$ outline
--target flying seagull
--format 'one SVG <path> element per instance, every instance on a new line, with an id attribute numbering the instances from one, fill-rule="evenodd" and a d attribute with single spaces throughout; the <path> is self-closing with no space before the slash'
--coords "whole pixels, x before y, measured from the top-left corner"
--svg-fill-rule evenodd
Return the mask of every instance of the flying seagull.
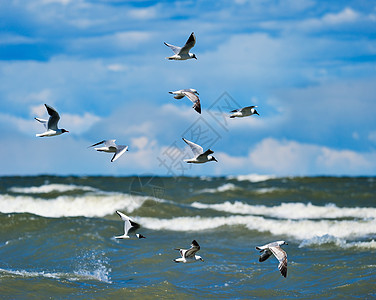
<path id="1" fill-rule="evenodd" d="M 241 117 L 251 116 L 251 115 L 255 114 L 259 115 L 255 108 L 256 106 L 248 106 L 250 107 L 246 107 L 239 109 L 238 109 L 231 111 L 232 115 L 231 113 L 230 118 Z"/>
<path id="2" fill-rule="evenodd" d="M 115 140 L 104 140 L 93 145 L 89 146 L 89 148 L 92 147 L 102 144 L 104 144 L 104 146 L 95 148 L 94 149 L 101 152 L 115 153 L 112 158 L 111 161 L 112 162 L 116 161 L 118 158 L 128 150 L 128 146 L 122 145 L 116 145 L 115 142 L 117 140 L 113 139 Z"/>
<path id="3" fill-rule="evenodd" d="M 173 60 L 182 60 L 193 59 L 191 58 L 197 59 L 197 58 L 194 53 L 189 53 L 189 50 L 193 47 L 195 46 L 196 40 L 194 33 L 192 32 L 186 43 L 183 47 L 179 47 L 169 44 L 165 42 L 163 43 L 167 46 L 176 54 L 172 55 L 174 56 L 166 57 L 166 59 Z"/>
<path id="4" fill-rule="evenodd" d="M 217 161 L 214 156 L 210 155 L 215 152 L 209 149 L 204 152 L 202 147 L 184 138 L 182 138 L 184 142 L 188 144 L 191 148 L 192 152 L 196 156 L 190 159 L 185 159 L 184 161 L 188 163 L 205 163 L 209 161 Z"/>
<path id="5" fill-rule="evenodd" d="M 196 240 L 193 240 L 190 249 L 183 249 L 175 248 L 175 250 L 179 250 L 181 257 L 173 260 L 174 261 L 178 263 L 180 262 L 187 263 L 195 262 L 201 260 L 199 261 L 204 261 L 201 256 L 199 256 L 194 254 L 200 250 L 200 247 Z"/>
<path id="6" fill-rule="evenodd" d="M 60 118 L 59 114 L 58 113 L 55 109 L 50 106 L 46 104 L 44 104 L 46 108 L 48 113 L 50 116 L 48 120 L 46 120 L 39 118 L 35 117 L 35 121 L 36 120 L 43 124 L 46 130 L 44 133 L 36 134 L 37 137 L 47 137 L 56 136 L 69 131 L 64 129 L 58 129 L 58 122 Z"/>
<path id="7" fill-rule="evenodd" d="M 194 89 L 184 89 L 176 91 L 170 92 L 168 93 L 176 95 L 173 97 L 176 99 L 181 99 L 185 96 L 190 100 L 191 100 L 194 105 L 193 106 L 194 109 L 200 114 L 201 114 L 201 109 L 200 100 L 198 96 L 196 96 L 200 94 Z"/>
<path id="8" fill-rule="evenodd" d="M 131 238 L 128 234 L 133 234 L 136 230 L 140 228 L 140 225 L 127 216 L 121 212 L 120 211 L 116 211 L 116 212 L 124 222 L 124 234 L 120 236 L 115 236 L 116 239 L 126 239 Z M 139 239 L 144 238 L 146 237 L 142 235 L 137 233 L 135 234 L 134 235 Z"/>
<path id="9" fill-rule="evenodd" d="M 262 262 L 268 259 L 272 254 L 278 259 L 279 263 L 278 268 L 281 272 L 282 276 L 286 278 L 287 274 L 287 256 L 286 252 L 279 246 L 286 245 L 288 244 L 284 241 L 277 241 L 255 248 L 258 250 L 262 253 L 259 258 L 259 262 Z"/>

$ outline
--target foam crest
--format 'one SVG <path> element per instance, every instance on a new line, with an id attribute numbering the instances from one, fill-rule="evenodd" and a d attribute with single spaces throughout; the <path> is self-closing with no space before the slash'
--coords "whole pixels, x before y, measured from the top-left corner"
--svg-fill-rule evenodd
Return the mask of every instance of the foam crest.
<path id="1" fill-rule="evenodd" d="M 181 217 L 169 219 L 145 218 L 139 218 L 140 222 L 144 227 L 155 230 L 190 231 L 203 231 L 217 228 L 223 226 L 244 225 L 248 230 L 263 232 L 268 232 L 276 236 L 289 236 L 299 240 L 310 239 L 316 236 L 329 235 L 340 238 L 355 238 L 373 234 L 376 223 L 375 219 L 359 221 L 353 221 L 345 220 L 341 221 L 335 220 L 282 220 L 270 219 L 262 217 L 237 215 L 237 216 L 207 218 L 199 217 Z"/>
<path id="2" fill-rule="evenodd" d="M 149 197 L 132 195 L 119 193 L 107 193 L 105 194 L 87 194 L 80 196 L 60 196 L 56 198 L 45 200 L 47 199 L 36 198 L 25 196 L 0 195 L 0 212 L 5 213 L 30 213 L 45 217 L 52 217 L 56 218 L 61 217 L 75 217 L 79 216 L 90 217 L 103 217 L 112 214 L 117 210 L 123 210 L 126 212 L 130 213 L 142 206 L 145 201 L 151 199 L 158 202 L 163 202 L 163 200 Z"/>
<path id="3" fill-rule="evenodd" d="M 271 207 L 262 205 L 250 205 L 237 201 L 233 203 L 226 201 L 227 202 L 216 204 L 205 204 L 198 202 L 191 203 L 192 207 L 203 209 L 210 209 L 232 213 L 243 214 L 261 215 L 278 218 L 289 219 L 325 219 L 348 218 L 358 218 L 363 219 L 372 218 L 376 218 L 376 208 L 368 207 L 356 207 L 352 208 L 346 207 L 338 207 L 333 204 L 328 204 L 324 206 L 317 206 L 310 203 L 305 204 L 303 203 L 281 203 L 280 205 Z"/>
<path id="4" fill-rule="evenodd" d="M 45 185 L 40 186 L 24 187 L 12 187 L 8 189 L 10 192 L 24 194 L 41 194 L 54 192 L 58 192 L 62 193 L 72 191 L 78 190 L 83 191 L 90 191 L 94 192 L 99 190 L 92 187 L 86 186 L 82 186 L 62 184 L 47 184 Z"/>
<path id="5" fill-rule="evenodd" d="M 253 183 L 255 183 L 265 181 L 276 178 L 276 176 L 272 175 L 266 175 L 252 174 L 248 174 L 250 175 L 246 175 L 228 176 L 225 178 L 230 179 L 234 179 L 240 181 L 249 181 Z"/>
<path id="6" fill-rule="evenodd" d="M 215 188 L 213 188 L 203 189 L 197 192 L 200 193 L 214 193 L 221 192 L 232 191 L 242 189 L 238 187 L 231 183 L 227 183 Z"/>
<path id="7" fill-rule="evenodd" d="M 111 283 L 108 273 L 109 273 L 106 268 L 97 270 L 90 272 L 80 274 L 79 272 L 71 273 L 57 272 L 37 271 L 15 270 L 8 270 L 0 268 L 0 273 L 7 274 L 5 275 L 10 275 L 22 277 L 40 277 L 56 279 L 62 279 L 71 281 L 94 280 L 100 281 L 102 282 Z"/>
<path id="8" fill-rule="evenodd" d="M 306 239 L 301 242 L 299 246 L 299 248 L 316 246 L 321 246 L 327 244 L 333 244 L 339 247 L 347 249 L 348 248 L 372 249 L 376 249 L 376 241 L 374 240 L 369 241 L 349 242 L 344 239 L 333 236 L 326 234 L 327 235 L 320 236 L 316 236 L 310 239 Z"/>

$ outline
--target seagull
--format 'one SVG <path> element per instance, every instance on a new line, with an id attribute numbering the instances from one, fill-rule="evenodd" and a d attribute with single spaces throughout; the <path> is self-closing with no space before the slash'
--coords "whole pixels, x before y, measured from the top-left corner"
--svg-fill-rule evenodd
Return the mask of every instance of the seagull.
<path id="1" fill-rule="evenodd" d="M 48 120 L 46 120 L 39 118 L 35 117 L 35 121 L 36 120 L 43 124 L 46 130 L 45 132 L 40 134 L 36 134 L 37 137 L 47 137 L 56 136 L 70 131 L 63 129 L 58 129 L 57 125 L 60 118 L 59 114 L 58 113 L 55 109 L 50 106 L 46 104 L 44 104 L 46 108 L 48 113 L 50 116 Z"/>
<path id="2" fill-rule="evenodd" d="M 120 236 L 115 236 L 116 239 L 127 239 L 132 237 L 128 236 L 128 233 L 135 233 L 133 232 L 140 228 L 140 224 L 136 223 L 130 218 L 121 212 L 120 211 L 116 211 L 116 212 L 124 222 L 124 234 Z M 138 239 L 145 238 L 147 237 L 137 233 L 135 235 Z"/>
<path id="3" fill-rule="evenodd" d="M 192 151 L 195 156 L 194 158 L 184 160 L 185 162 L 190 163 L 205 163 L 209 161 L 214 161 L 219 162 L 215 159 L 216 158 L 210 154 L 214 153 L 213 151 L 209 149 L 204 152 L 202 147 L 184 138 L 182 138 L 184 142 L 188 144 L 190 146 Z"/>
<path id="4" fill-rule="evenodd" d="M 115 153 L 111 160 L 111 162 L 113 162 L 117 160 L 121 155 L 125 153 L 125 151 L 128 151 L 128 146 L 122 145 L 116 145 L 115 142 L 117 140 L 113 139 L 115 140 L 104 140 L 88 147 L 93 147 L 101 144 L 105 144 L 104 145 L 103 147 L 95 148 L 94 149 L 101 152 Z"/>
<path id="5" fill-rule="evenodd" d="M 200 115 L 201 113 L 201 109 L 200 100 L 198 96 L 196 96 L 200 94 L 194 89 L 184 89 L 176 91 L 170 92 L 168 93 L 176 95 L 173 97 L 176 99 L 181 99 L 185 96 L 194 103 L 193 107 Z"/>
<path id="6" fill-rule="evenodd" d="M 197 59 L 197 58 L 194 53 L 189 53 L 189 50 L 195 45 L 196 41 L 196 39 L 194 33 L 192 32 L 186 43 L 183 47 L 178 47 L 164 42 L 165 45 L 172 49 L 172 51 L 176 54 L 172 55 L 174 56 L 166 57 L 166 59 L 173 60 L 182 60 L 193 59 L 191 58 Z"/>
<path id="7" fill-rule="evenodd" d="M 175 248 L 175 250 L 179 250 L 181 257 L 173 260 L 174 261 L 177 263 L 181 262 L 185 263 L 189 263 L 199 261 L 204 261 L 201 256 L 196 255 L 194 254 L 200 250 L 200 247 L 196 240 L 193 240 L 190 249 L 183 249 Z"/>
<path id="8" fill-rule="evenodd" d="M 237 109 L 230 112 L 234 114 L 232 114 L 231 113 L 230 118 L 241 117 L 250 116 L 254 114 L 255 114 L 259 115 L 255 108 L 256 106 L 248 106 L 250 107 L 246 107 L 239 109 Z"/>
<path id="9" fill-rule="evenodd" d="M 262 253 L 259 258 L 259 262 L 262 262 L 268 259 L 272 254 L 278 259 L 279 263 L 278 268 L 281 272 L 282 276 L 286 278 L 287 274 L 287 256 L 286 252 L 279 246 L 285 245 L 289 245 L 284 241 L 277 241 L 255 248 L 258 250 Z"/>

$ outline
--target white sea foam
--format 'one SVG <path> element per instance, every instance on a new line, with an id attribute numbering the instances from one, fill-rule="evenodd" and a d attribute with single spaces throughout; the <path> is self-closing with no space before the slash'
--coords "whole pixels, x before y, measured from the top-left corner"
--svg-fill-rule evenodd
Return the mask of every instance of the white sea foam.
<path id="1" fill-rule="evenodd" d="M 338 207 L 334 204 L 330 204 L 323 206 L 312 205 L 311 203 L 306 204 L 304 203 L 282 203 L 277 206 L 251 205 L 236 201 L 234 203 L 227 201 L 226 202 L 217 204 L 205 204 L 198 202 L 192 203 L 192 207 L 203 209 L 210 209 L 232 213 L 242 214 L 261 215 L 271 217 L 287 219 L 325 219 L 348 218 L 358 218 L 363 219 L 372 218 L 376 218 L 376 208 L 368 207 L 356 207 L 352 208 L 348 207 Z"/>
<path id="2" fill-rule="evenodd" d="M 340 238 L 326 234 L 327 235 L 320 236 L 316 236 L 312 238 L 303 240 L 300 244 L 298 248 L 317 246 L 319 246 L 327 244 L 333 244 L 339 247 L 344 248 L 353 248 L 372 249 L 376 249 L 376 241 L 374 240 L 369 241 L 349 242 L 342 238 Z"/>
<path id="3" fill-rule="evenodd" d="M 210 188 L 199 190 L 198 193 L 214 193 L 221 192 L 232 191 L 242 189 L 231 183 L 227 183 L 215 188 Z"/>
<path id="4" fill-rule="evenodd" d="M 362 220 L 340 220 L 280 220 L 272 219 L 256 216 L 249 216 L 238 215 L 234 216 L 206 218 L 202 217 L 180 217 L 169 219 L 148 218 L 144 217 L 139 219 L 143 226 L 150 229 L 157 230 L 190 231 L 203 231 L 217 228 L 223 226 L 243 225 L 251 231 L 268 232 L 276 236 L 289 236 L 301 240 L 314 238 L 316 236 L 329 235 L 340 238 L 356 238 L 374 234 L 374 229 L 376 225 L 376 219 Z"/>
<path id="5" fill-rule="evenodd" d="M 63 184 L 46 184 L 41 186 L 23 187 L 12 187 L 8 189 L 9 191 L 14 193 L 29 194 L 41 194 L 54 192 L 58 192 L 62 193 L 77 190 L 87 191 L 91 191 L 94 192 L 99 190 L 89 186 L 81 186 L 70 184 L 71 185 Z"/>
<path id="6" fill-rule="evenodd" d="M 102 282 L 111 283 L 109 275 L 109 271 L 105 267 L 97 270 L 90 271 L 80 273 L 80 272 L 69 273 L 59 272 L 37 271 L 16 270 L 12 270 L 0 269 L 0 273 L 4 273 L 4 274 L 22 277 L 40 277 L 56 279 L 63 279 L 71 281 L 94 280 L 100 281 Z"/>
<path id="7" fill-rule="evenodd" d="M 103 194 L 87 194 L 80 196 L 61 196 L 51 199 L 34 198 L 29 196 L 24 196 L 0 195 L 0 212 L 5 213 L 30 213 L 46 217 L 74 217 L 78 216 L 93 217 L 103 217 L 107 215 L 112 214 L 117 210 L 123 210 L 126 212 L 130 213 L 141 207 L 146 200 L 151 200 L 159 202 L 164 202 L 164 200 L 143 196 L 137 196 L 120 193 L 107 193 Z"/>
<path id="8" fill-rule="evenodd" d="M 233 175 L 225 177 L 228 179 L 234 179 L 240 181 L 249 181 L 254 183 L 259 182 L 265 181 L 276 178 L 276 176 L 272 175 L 264 175 L 254 174 L 251 174 L 247 175 L 241 175 L 233 176 Z"/>

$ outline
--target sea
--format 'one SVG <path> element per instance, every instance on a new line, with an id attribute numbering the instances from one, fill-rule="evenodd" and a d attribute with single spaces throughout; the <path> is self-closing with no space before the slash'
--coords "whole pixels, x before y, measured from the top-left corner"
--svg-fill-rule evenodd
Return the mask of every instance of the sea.
<path id="1" fill-rule="evenodd" d="M 292 298 L 313 299 L 376 299 L 376 177 L 281 177 L 251 174 L 239 176 L 217 177 L 164 177 L 150 176 L 110 177 L 56 176 L 0 177 L 0 299 L 6 299 L 153 299 L 288 299 Z M 281 240 L 288 242 L 283 247 L 288 257 L 287 279 L 280 275 L 277 258 L 271 257 L 262 263 L 258 261 L 259 253 L 254 247 Z M 123 234 L 124 225 L 115 210 L 125 213 L 142 226 L 138 231 L 147 238 L 118 240 L 113 237 Z M 205 260 L 187 264 L 173 262 L 181 255 L 175 248 L 188 249 L 194 239 L 200 244 L 198 254 Z"/>

